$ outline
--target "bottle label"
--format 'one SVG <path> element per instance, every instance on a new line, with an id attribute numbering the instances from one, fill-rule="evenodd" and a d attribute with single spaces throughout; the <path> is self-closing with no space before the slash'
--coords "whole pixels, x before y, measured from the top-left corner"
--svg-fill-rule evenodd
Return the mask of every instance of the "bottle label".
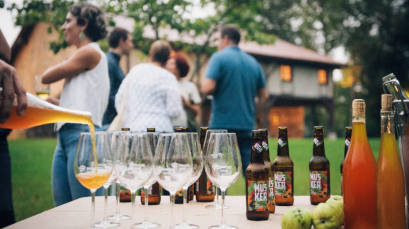
<path id="1" fill-rule="evenodd" d="M 317 147 L 321 145 L 322 145 L 322 139 L 320 142 L 320 140 L 316 138 L 315 137 L 313 141 L 315 145 L 316 147 L 317 145 Z"/>
<path id="2" fill-rule="evenodd" d="M 275 172 L 275 197 L 278 198 L 286 198 L 291 197 L 293 196 L 292 177 L 292 172 L 290 171 L 286 172 Z"/>
<path id="3" fill-rule="evenodd" d="M 275 199 L 274 184 L 274 177 L 269 177 L 269 193 L 268 191 L 269 197 L 268 206 L 273 205 L 275 205 L 275 201 L 274 197 Z"/>
<path id="4" fill-rule="evenodd" d="M 247 211 L 268 211 L 268 181 L 255 181 L 249 180 L 247 181 L 248 187 L 248 207 Z"/>
<path id="5" fill-rule="evenodd" d="M 175 195 L 176 197 L 180 197 L 183 198 L 183 189 L 181 189 L 177 191 Z"/>
<path id="6" fill-rule="evenodd" d="M 253 150 L 256 152 L 261 153 L 263 151 L 263 147 L 257 142 L 253 145 Z"/>
<path id="7" fill-rule="evenodd" d="M 278 140 L 278 145 L 281 147 L 283 147 L 288 144 L 280 138 Z"/>
<path id="8" fill-rule="evenodd" d="M 265 150 L 269 150 L 268 143 L 264 141 L 262 142 L 262 146 Z"/>
<path id="9" fill-rule="evenodd" d="M 207 193 L 208 195 L 212 195 L 214 192 L 213 185 L 210 179 L 207 177 Z"/>
<path id="10" fill-rule="evenodd" d="M 213 185 L 210 179 L 207 177 L 206 191 L 207 195 L 212 195 L 214 193 L 213 186 Z M 196 192 L 199 192 L 199 180 L 197 180 L 196 185 Z"/>
<path id="11" fill-rule="evenodd" d="M 328 172 L 326 171 L 310 171 L 310 194 L 311 196 L 328 197 L 328 184 L 327 180 L 328 176 Z"/>
<path id="12" fill-rule="evenodd" d="M 350 139 L 345 139 L 345 144 L 348 148 L 350 145 Z"/>

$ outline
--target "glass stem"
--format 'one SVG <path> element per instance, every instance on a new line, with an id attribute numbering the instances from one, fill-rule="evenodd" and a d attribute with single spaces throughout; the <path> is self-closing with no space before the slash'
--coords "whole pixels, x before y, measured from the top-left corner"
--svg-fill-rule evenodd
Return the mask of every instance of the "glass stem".
<path id="1" fill-rule="evenodd" d="M 131 190 L 131 200 L 132 204 L 131 215 L 132 222 L 131 220 L 131 226 L 132 228 L 135 223 L 135 198 L 136 190 Z"/>
<path id="2" fill-rule="evenodd" d="M 187 186 L 183 187 L 183 212 L 182 217 L 183 215 L 182 222 L 183 223 L 187 223 L 186 214 L 187 197 L 187 191 L 189 186 L 185 187 Z"/>
<path id="3" fill-rule="evenodd" d="M 148 213 L 149 197 L 148 199 L 149 191 L 149 187 L 151 186 L 147 185 L 145 186 L 144 186 L 145 202 L 145 215 L 144 220 L 145 222 L 149 222 L 148 217 Z"/>
<path id="4" fill-rule="evenodd" d="M 95 224 L 95 194 L 96 190 L 91 190 L 91 198 L 92 202 L 91 207 L 91 228 L 94 228 Z"/>
<path id="5" fill-rule="evenodd" d="M 175 196 L 176 192 L 174 191 L 175 192 L 170 192 L 170 196 L 171 208 L 171 217 L 170 228 L 174 228 L 174 218 L 173 220 L 174 214 L 174 210 Z"/>
<path id="6" fill-rule="evenodd" d="M 105 186 L 104 187 L 104 219 L 102 220 L 107 221 L 107 216 L 108 218 L 107 214 L 108 202 L 108 191 L 109 185 Z"/>
<path id="7" fill-rule="evenodd" d="M 221 225 L 225 225 L 224 209 L 225 199 L 225 193 L 226 189 L 221 189 L 222 197 L 222 203 L 221 208 L 222 206 L 221 212 L 222 210 L 222 216 Z"/>
<path id="8" fill-rule="evenodd" d="M 120 181 L 118 180 L 116 180 L 116 214 L 119 215 L 120 213 L 119 207 L 120 199 Z"/>
<path id="9" fill-rule="evenodd" d="M 214 188 L 215 186 L 216 198 L 216 205 L 220 204 L 219 203 L 219 197 L 218 192 L 218 188 L 215 184 Z"/>

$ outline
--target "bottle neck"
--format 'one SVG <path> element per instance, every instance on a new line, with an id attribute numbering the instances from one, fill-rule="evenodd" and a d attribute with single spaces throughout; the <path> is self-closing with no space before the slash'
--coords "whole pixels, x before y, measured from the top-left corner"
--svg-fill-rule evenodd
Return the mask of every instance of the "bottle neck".
<path id="1" fill-rule="evenodd" d="M 282 136 L 284 137 L 279 137 L 278 139 L 277 156 L 289 157 L 289 151 L 288 140 L 286 136 Z"/>
<path id="2" fill-rule="evenodd" d="M 381 134 L 386 133 L 393 134 L 395 133 L 394 116 L 392 112 L 381 112 Z"/>
<path id="3" fill-rule="evenodd" d="M 270 161 L 269 149 L 268 142 L 268 137 L 263 137 L 263 143 L 262 141 L 263 151 L 263 157 L 264 161 Z"/>
<path id="4" fill-rule="evenodd" d="M 344 154 L 344 158 L 346 157 L 350 144 L 351 139 L 351 135 L 346 134 L 345 141 Z"/>
<path id="5" fill-rule="evenodd" d="M 322 138 L 318 136 L 317 135 L 314 139 L 313 148 L 313 156 L 324 156 L 325 158 L 325 151 L 324 142 L 323 138 Z"/>

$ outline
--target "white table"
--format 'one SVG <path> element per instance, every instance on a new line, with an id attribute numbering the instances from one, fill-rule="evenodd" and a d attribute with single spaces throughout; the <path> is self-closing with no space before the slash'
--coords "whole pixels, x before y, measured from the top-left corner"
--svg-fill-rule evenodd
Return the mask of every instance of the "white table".
<path id="1" fill-rule="evenodd" d="M 58 228 L 77 229 L 84 229 L 90 227 L 91 197 L 85 197 L 55 208 L 49 210 L 6 227 L 8 229 L 19 229 L 23 228 L 38 229 Z M 245 214 L 246 204 L 245 196 L 226 196 L 226 203 L 230 208 L 225 210 L 226 224 L 233 225 L 243 229 L 252 228 L 281 228 L 281 218 L 285 211 L 292 207 L 299 207 L 306 208 L 311 211 L 316 207 L 310 204 L 309 196 L 295 196 L 294 206 L 276 206 L 276 210 L 274 214 L 270 214 L 269 220 L 265 221 L 248 221 Z M 196 202 L 195 200 L 188 203 L 186 212 L 188 223 L 192 223 L 200 226 L 200 228 L 207 228 L 210 226 L 220 224 L 221 220 L 221 210 L 207 209 L 204 207 L 215 202 Z M 169 228 L 170 224 L 170 212 L 171 208 L 169 196 L 162 196 L 161 205 L 149 205 L 149 220 L 161 224 L 161 228 Z M 100 221 L 103 219 L 104 205 L 103 197 L 96 197 L 96 221 Z M 144 217 L 145 206 L 141 205 L 139 196 L 136 199 L 136 222 L 142 222 Z M 174 207 L 175 222 L 180 223 L 182 218 L 183 205 L 177 203 Z M 120 210 L 122 214 L 131 214 L 131 203 L 120 203 Z M 116 203 L 114 197 L 109 197 L 108 204 L 108 214 L 114 214 Z M 124 220 L 120 221 L 121 226 L 116 228 L 125 228 L 129 229 L 132 220 Z"/>

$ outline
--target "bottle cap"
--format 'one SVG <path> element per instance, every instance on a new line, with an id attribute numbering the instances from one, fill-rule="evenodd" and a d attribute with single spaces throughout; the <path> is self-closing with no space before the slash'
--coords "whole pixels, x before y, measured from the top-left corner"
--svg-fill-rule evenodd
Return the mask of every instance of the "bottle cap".
<path id="1" fill-rule="evenodd" d="M 355 116 L 365 116 L 365 101 L 362 99 L 354 99 L 352 105 L 352 115 Z"/>
<path id="2" fill-rule="evenodd" d="M 392 112 L 392 95 L 390 94 L 382 94 L 381 101 L 382 101 L 381 104 L 381 112 Z"/>

